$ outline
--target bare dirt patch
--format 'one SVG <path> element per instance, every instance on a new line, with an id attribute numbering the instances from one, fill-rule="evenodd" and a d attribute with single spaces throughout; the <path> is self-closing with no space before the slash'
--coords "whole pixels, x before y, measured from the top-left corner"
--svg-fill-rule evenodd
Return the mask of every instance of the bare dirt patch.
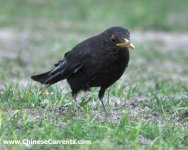
<path id="1" fill-rule="evenodd" d="M 134 41 L 134 43 L 144 44 L 148 43 L 149 45 L 153 44 L 156 45 L 160 45 L 164 46 L 169 50 L 179 49 L 188 47 L 188 33 L 169 32 L 155 31 L 132 31 L 131 36 L 132 41 Z M 35 38 L 36 39 L 47 38 L 52 37 L 50 38 L 57 37 L 55 38 L 60 37 L 65 36 L 65 35 L 59 34 L 59 32 L 52 31 L 55 33 L 53 33 L 49 32 L 49 37 L 47 32 L 42 30 L 40 31 L 35 31 L 23 30 L 22 32 L 18 31 L 8 28 L 3 28 L 5 29 L 0 29 L 0 44 L 2 44 L 6 46 L 8 48 L 12 46 L 13 47 L 17 46 L 18 48 L 21 45 L 29 39 Z M 78 37 L 76 32 L 75 34 L 71 33 L 70 34 L 66 33 L 66 36 L 76 38 L 76 39 L 81 37 L 80 36 Z M 1 47 L 0 52 L 1 54 L 2 49 Z"/>

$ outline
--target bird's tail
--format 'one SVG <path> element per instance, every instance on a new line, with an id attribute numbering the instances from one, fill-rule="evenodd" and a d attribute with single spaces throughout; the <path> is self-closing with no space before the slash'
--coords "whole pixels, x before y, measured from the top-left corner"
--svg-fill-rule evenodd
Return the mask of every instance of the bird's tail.
<path id="1" fill-rule="evenodd" d="M 39 82 L 43 84 L 45 84 L 45 80 L 46 82 L 49 77 L 49 75 L 50 71 L 48 72 L 47 72 L 40 74 L 32 76 L 31 79 L 33 79 L 35 81 Z"/>
<path id="2" fill-rule="evenodd" d="M 40 74 L 32 76 L 31 79 L 34 79 L 32 80 L 42 83 L 40 84 L 44 84 L 48 86 L 49 86 L 56 83 L 57 82 L 63 79 L 64 78 L 60 75 L 58 74 L 53 75 L 55 74 L 51 74 L 51 71 L 50 71 Z"/>
<path id="3" fill-rule="evenodd" d="M 44 84 L 48 86 L 49 86 L 56 83 L 57 82 L 61 80 L 63 80 L 71 76 L 72 74 L 77 72 L 82 66 L 82 65 L 78 63 L 78 64 L 70 66 L 67 65 L 66 61 L 64 61 L 59 64 L 55 65 L 55 68 L 47 72 L 40 74 L 32 76 L 31 79 L 34 79 L 32 80 L 42 83 L 40 84 Z"/>

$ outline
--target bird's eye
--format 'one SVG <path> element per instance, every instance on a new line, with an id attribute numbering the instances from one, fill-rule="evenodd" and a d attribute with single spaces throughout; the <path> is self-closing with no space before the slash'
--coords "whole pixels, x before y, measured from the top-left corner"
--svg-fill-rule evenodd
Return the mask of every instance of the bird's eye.
<path id="1" fill-rule="evenodd" d="M 114 44 L 116 42 L 116 38 L 115 35 L 112 35 L 110 38 L 110 39 Z"/>

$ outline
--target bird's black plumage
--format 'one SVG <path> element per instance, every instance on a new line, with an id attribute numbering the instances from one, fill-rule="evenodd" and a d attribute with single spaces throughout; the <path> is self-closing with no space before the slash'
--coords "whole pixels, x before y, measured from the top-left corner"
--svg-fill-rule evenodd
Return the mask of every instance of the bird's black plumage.
<path id="1" fill-rule="evenodd" d="M 65 54 L 63 59 L 56 64 L 53 69 L 45 73 L 33 76 L 31 78 L 36 81 L 49 86 L 61 80 L 67 79 L 72 91 L 72 94 L 75 98 L 77 93 L 82 90 L 86 91 L 93 87 L 100 87 L 99 96 L 104 108 L 102 100 L 106 89 L 119 79 L 122 75 L 128 65 L 129 59 L 129 52 L 128 48 L 134 48 L 133 44 L 130 41 L 130 34 L 128 30 L 124 28 L 120 27 L 113 27 L 106 30 L 100 34 L 92 37 L 84 41 L 77 45 L 70 51 Z"/>

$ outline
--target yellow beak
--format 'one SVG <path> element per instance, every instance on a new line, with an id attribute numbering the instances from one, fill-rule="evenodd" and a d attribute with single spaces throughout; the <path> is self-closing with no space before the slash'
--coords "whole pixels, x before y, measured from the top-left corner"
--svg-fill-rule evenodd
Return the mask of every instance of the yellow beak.
<path id="1" fill-rule="evenodd" d="M 133 48 L 134 49 L 135 48 L 133 44 L 127 39 L 124 39 L 125 41 L 121 43 L 117 43 L 116 46 L 124 47 Z"/>

